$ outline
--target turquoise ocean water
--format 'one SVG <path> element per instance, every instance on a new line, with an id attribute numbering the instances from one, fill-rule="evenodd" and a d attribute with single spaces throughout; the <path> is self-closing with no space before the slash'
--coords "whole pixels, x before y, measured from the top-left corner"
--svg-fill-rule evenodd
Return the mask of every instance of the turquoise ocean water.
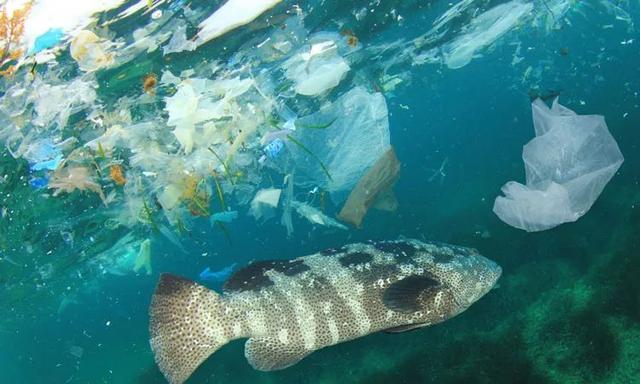
<path id="1" fill-rule="evenodd" d="M 131 116 L 124 129 L 149 121 L 156 126 L 152 139 L 170 146 L 172 128 L 160 129 L 169 117 L 164 104 L 177 88 L 158 84 L 155 94 L 144 97 L 143 78 L 152 73 L 160 80 L 164 70 L 183 78 L 216 78 L 235 71 L 245 78 L 249 72 L 262 82 L 261 68 L 276 74 L 287 56 L 271 60 L 259 55 L 257 46 L 278 31 L 286 31 L 294 17 L 305 34 L 332 32 L 341 39 L 355 38 L 357 47 L 344 55 L 351 69 L 336 87 L 317 97 L 297 96 L 280 73 L 272 76 L 268 93 L 285 95 L 286 104 L 299 116 L 310 114 L 356 86 L 382 93 L 387 103 L 390 140 L 402 165 L 395 192 L 400 206 L 392 213 L 371 210 L 360 229 L 343 230 L 316 225 L 294 214 L 292 236 L 280 222 L 281 211 L 263 222 L 248 215 L 250 199 L 258 188 L 284 188 L 283 168 L 252 165 L 234 164 L 238 183 L 252 186 L 250 198 L 242 200 L 221 175 L 225 205 L 239 212 L 237 220 L 214 226 L 187 201 L 178 221 L 170 219 L 158 199 L 165 184 L 126 189 L 142 174 L 132 163 L 136 150 L 118 148 L 102 157 L 98 149 L 89 155 L 105 173 L 94 176 L 110 200 L 108 209 L 91 190 L 52 195 L 52 189 L 34 187 L 28 158 L 11 155 L 41 138 L 78 140 L 61 151 L 65 158 L 104 131 L 91 107 L 72 110 L 64 124 L 30 124 L 39 114 L 29 102 L 12 117 L 3 106 L 1 137 L 7 148 L 0 154 L 0 315 L 0 383 L 164 383 L 148 343 L 148 306 L 160 272 L 170 272 L 196 280 L 205 266 L 215 270 L 260 259 L 289 259 L 357 241 L 409 238 L 447 242 L 475 248 L 504 268 L 499 286 L 460 315 L 441 324 L 409 333 L 372 335 L 315 352 L 291 368 L 275 372 L 253 371 L 244 358 L 243 341 L 234 341 L 211 356 L 190 379 L 189 383 L 640 383 L 640 5 L 634 0 L 408 1 L 284 1 L 248 24 L 190 51 L 163 55 L 162 48 L 179 25 L 185 25 L 188 38 L 197 32 L 197 24 L 222 5 L 220 1 L 160 1 L 161 25 L 149 35 L 168 34 L 157 49 L 139 50 L 127 61 L 117 55 L 134 42 L 133 32 L 155 21 L 145 9 L 108 25 L 131 1 L 97 15 L 94 24 L 84 27 L 114 44 L 115 65 L 84 73 L 69 54 L 68 40 L 61 41 L 47 64 L 24 63 L 15 75 L 0 82 L 4 107 L 20 98 L 10 90 L 53 84 L 68 84 L 78 78 L 93 82 L 103 121 L 109 112 L 127 110 Z M 538 95 L 549 103 L 557 94 L 561 103 L 580 114 L 602 114 L 625 159 L 592 208 L 578 221 L 531 234 L 508 226 L 492 212 L 493 202 L 509 179 L 524 182 L 522 146 L 534 137 L 530 103 Z M 506 4 L 526 10 L 512 23 L 505 7 L 502 16 L 510 26 L 501 35 L 487 37 L 459 68 L 448 64 L 447 54 L 458 37 L 477 28 L 489 33 L 494 24 L 473 24 L 486 12 Z M 135 240 L 150 239 L 153 271 L 149 275 L 114 265 L 126 250 L 103 253 L 130 232 Z M 294 196 L 334 217 L 340 208 L 320 186 L 299 185 Z M 221 210 L 215 183 L 211 176 L 203 181 L 204 202 L 211 211 Z M 134 194 L 150 206 L 135 213 L 133 222 L 121 218 Z M 119 188 L 107 174 L 114 160 L 126 171 L 127 185 Z M 460 9 L 435 33 L 429 34 L 440 16 L 457 5 Z M 238 153 L 245 155 L 261 152 L 249 139 Z M 193 159 L 176 155 L 185 169 Z M 7 131 L 20 128 L 24 134 L 17 139 Z M 203 282 L 218 291 L 222 283 Z M 217 61 L 218 73 L 210 68 Z"/>

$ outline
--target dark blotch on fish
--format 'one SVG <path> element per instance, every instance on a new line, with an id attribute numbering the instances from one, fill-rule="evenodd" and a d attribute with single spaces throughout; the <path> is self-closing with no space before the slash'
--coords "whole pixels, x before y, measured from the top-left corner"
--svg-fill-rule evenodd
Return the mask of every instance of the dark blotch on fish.
<path id="1" fill-rule="evenodd" d="M 413 275 L 398 281 L 390 285 L 383 294 L 383 302 L 386 307 L 394 311 L 404 313 L 412 313 L 420 310 L 421 306 L 418 302 L 419 298 L 426 299 L 425 294 L 427 297 L 430 293 L 437 294 L 440 284 L 435 278 L 425 275 L 423 276 Z"/>
<path id="2" fill-rule="evenodd" d="M 453 258 L 453 255 L 445 253 L 439 252 L 432 254 L 434 258 L 434 262 L 438 264 L 442 264 L 450 262 Z"/>
<path id="3" fill-rule="evenodd" d="M 257 261 L 250 264 L 246 267 L 236 271 L 225 283 L 223 287 L 223 291 L 232 292 L 256 291 L 274 284 L 269 277 L 264 273 L 271 270 L 290 276 L 294 276 L 310 269 L 302 260 L 266 260 L 264 261 Z"/>
<path id="4" fill-rule="evenodd" d="M 360 265 L 365 264 L 369 262 L 373 259 L 372 255 L 362 252 L 352 252 L 340 257 L 339 256 L 339 261 L 342 266 L 347 267 L 355 265 Z"/>
<path id="5" fill-rule="evenodd" d="M 333 255 L 344 252 L 347 249 L 344 247 L 341 247 L 337 248 L 330 248 L 320 251 L 319 253 L 324 256 L 328 256 Z"/>
<path id="6" fill-rule="evenodd" d="M 280 272 L 288 276 L 294 276 L 303 272 L 310 270 L 310 267 L 304 263 L 304 261 L 299 259 L 294 261 L 285 261 L 279 260 L 276 265 L 273 269 L 278 272 Z"/>
<path id="7" fill-rule="evenodd" d="M 393 254 L 396 258 L 400 262 L 404 259 L 409 259 L 416 254 L 417 250 L 413 245 L 407 242 L 403 241 L 399 241 L 395 242 L 377 242 L 373 244 L 375 248 L 383 252 Z"/>

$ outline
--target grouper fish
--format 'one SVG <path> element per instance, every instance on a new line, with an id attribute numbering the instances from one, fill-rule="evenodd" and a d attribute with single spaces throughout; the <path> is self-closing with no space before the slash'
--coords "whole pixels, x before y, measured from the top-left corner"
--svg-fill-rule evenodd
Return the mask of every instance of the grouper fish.
<path id="1" fill-rule="evenodd" d="M 501 268 L 494 262 L 482 256 L 473 248 L 403 239 L 394 241 L 357 243 L 290 260 L 256 261 L 237 271 L 226 281 L 220 294 L 194 282 L 171 274 L 162 274 L 150 304 L 150 343 L 158 366 L 170 383 L 183 383 L 201 363 L 222 346 L 235 339 L 246 337 L 245 356 L 252 367 L 264 371 L 283 369 L 296 363 L 316 350 L 380 331 L 402 332 L 442 322 L 462 312 L 492 289 L 501 274 Z"/>

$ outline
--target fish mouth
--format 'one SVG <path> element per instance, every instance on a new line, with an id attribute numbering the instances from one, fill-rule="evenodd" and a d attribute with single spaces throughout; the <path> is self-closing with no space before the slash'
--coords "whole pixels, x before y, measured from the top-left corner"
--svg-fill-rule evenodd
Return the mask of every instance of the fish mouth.
<path id="1" fill-rule="evenodd" d="M 492 276 L 492 282 L 491 286 L 494 286 L 500 278 L 502 274 L 502 267 L 493 261 L 488 259 L 487 259 L 490 264 L 490 272 Z"/>
<path id="2" fill-rule="evenodd" d="M 502 267 L 498 264 L 492 260 L 483 257 L 484 259 L 486 278 L 487 285 L 486 290 L 482 295 L 486 294 L 489 291 L 494 287 L 502 275 Z"/>

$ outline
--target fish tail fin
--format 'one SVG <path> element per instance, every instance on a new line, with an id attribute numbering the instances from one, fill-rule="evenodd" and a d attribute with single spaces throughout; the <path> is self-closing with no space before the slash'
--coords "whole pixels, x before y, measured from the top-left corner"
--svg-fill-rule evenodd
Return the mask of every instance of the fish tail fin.
<path id="1" fill-rule="evenodd" d="M 157 365 L 170 383 L 182 383 L 195 371 L 197 367 L 213 353 L 232 339 L 227 326 L 227 317 L 225 311 L 226 304 L 221 296 L 215 292 L 192 281 L 170 274 L 162 274 L 153 296 L 149 310 L 150 316 L 150 343 Z"/>

